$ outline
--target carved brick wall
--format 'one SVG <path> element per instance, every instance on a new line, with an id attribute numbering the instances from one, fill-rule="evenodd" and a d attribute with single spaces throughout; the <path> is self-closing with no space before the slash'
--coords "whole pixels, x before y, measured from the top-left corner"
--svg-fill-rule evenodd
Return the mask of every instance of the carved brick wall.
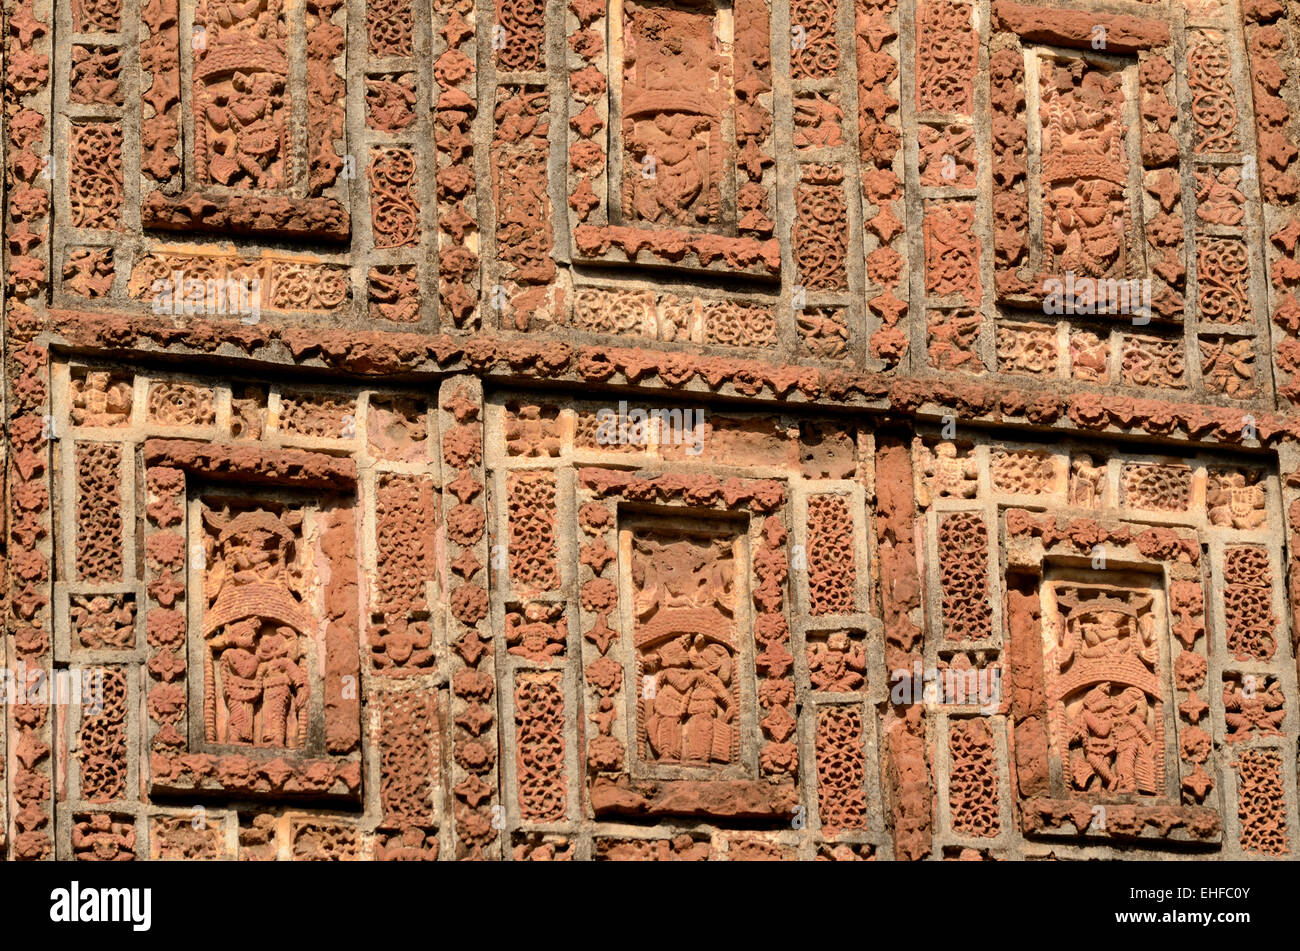
<path id="1" fill-rule="evenodd" d="M 1296 741 L 1300 734 L 1300 301 L 1300 18 L 1273 0 L 557 0 L 547 3 L 458 0 L 6 0 L 3 6 L 3 495 L 0 665 L 10 672 L 0 740 L 0 850 L 5 859 L 999 860 L 1195 856 L 1286 860 L 1300 849 Z"/>

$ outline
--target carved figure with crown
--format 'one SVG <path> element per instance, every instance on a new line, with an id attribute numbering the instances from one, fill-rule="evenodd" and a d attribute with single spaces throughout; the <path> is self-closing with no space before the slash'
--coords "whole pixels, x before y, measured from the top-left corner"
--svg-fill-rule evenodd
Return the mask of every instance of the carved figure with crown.
<path id="1" fill-rule="evenodd" d="M 713 12 L 629 4 L 626 13 L 622 110 L 625 154 L 623 175 L 624 215 L 633 220 L 692 227 L 718 224 L 722 206 L 722 116 L 718 104 L 727 60 L 721 55 Z"/>

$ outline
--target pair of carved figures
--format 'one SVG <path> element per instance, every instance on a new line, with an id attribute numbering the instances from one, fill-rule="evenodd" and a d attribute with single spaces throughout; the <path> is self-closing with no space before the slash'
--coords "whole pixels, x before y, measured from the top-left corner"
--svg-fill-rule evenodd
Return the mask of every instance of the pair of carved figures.
<path id="1" fill-rule="evenodd" d="M 634 538 L 633 579 L 635 589 L 636 641 L 640 671 L 641 718 L 650 757 L 659 762 L 692 765 L 733 762 L 737 753 L 737 685 L 733 549 L 728 539 L 672 539 Z"/>
<path id="2" fill-rule="evenodd" d="M 1070 780 L 1076 788 L 1086 790 L 1097 781 L 1106 792 L 1155 794 L 1155 737 L 1148 725 L 1148 702 L 1142 690 L 1132 686 L 1116 689 L 1112 684 L 1102 683 L 1088 691 L 1082 702 L 1082 708 L 1071 723 L 1069 740 L 1074 749 L 1070 767 Z"/>
<path id="3" fill-rule="evenodd" d="M 1067 751 L 1065 766 L 1069 788 L 1085 792 L 1159 794 L 1160 771 L 1157 757 L 1162 756 L 1159 691 L 1156 673 L 1159 657 L 1152 596 L 1131 591 L 1066 589 L 1060 593 L 1057 602 L 1063 613 L 1062 640 L 1058 645 L 1059 691 L 1065 712 L 1064 741 Z"/>
<path id="4" fill-rule="evenodd" d="M 299 578 L 293 562 L 301 512 L 277 515 L 262 508 L 233 514 L 204 508 L 203 519 L 211 535 L 215 535 L 215 557 L 206 574 L 204 586 L 208 604 L 203 629 L 208 649 L 205 667 L 205 715 L 208 740 L 222 743 L 296 747 L 305 745 L 309 688 L 300 639 L 309 631 L 298 591 Z"/>

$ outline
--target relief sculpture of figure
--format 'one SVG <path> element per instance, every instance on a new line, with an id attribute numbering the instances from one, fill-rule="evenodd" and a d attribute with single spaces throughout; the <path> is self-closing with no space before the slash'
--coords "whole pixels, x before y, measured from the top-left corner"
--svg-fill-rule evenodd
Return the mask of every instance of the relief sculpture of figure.
<path id="1" fill-rule="evenodd" d="M 1083 644 L 1080 651 L 1081 656 L 1088 658 L 1104 658 L 1127 652 L 1134 653 L 1150 666 L 1155 664 L 1156 650 L 1150 625 L 1150 615 L 1135 617 L 1118 610 L 1100 610 L 1080 624 L 1083 636 Z"/>
<path id="2" fill-rule="evenodd" d="M 632 7 L 629 13 L 625 39 L 623 104 L 624 170 L 624 213 L 635 220 L 693 226 L 717 223 L 721 212 L 721 113 L 717 105 L 722 59 L 717 55 L 712 19 L 690 11 Z"/>
<path id="3" fill-rule="evenodd" d="M 1070 733 L 1070 743 L 1081 743 L 1081 750 L 1076 750 L 1071 765 L 1071 777 L 1076 788 L 1086 789 L 1095 776 L 1106 790 L 1112 790 L 1117 782 L 1113 764 L 1117 749 L 1113 704 L 1109 692 L 1109 684 L 1101 684 L 1089 691 L 1084 698 L 1081 712 L 1072 726 Z"/>
<path id="4" fill-rule="evenodd" d="M 1044 83 L 1043 183 L 1045 192 L 1045 245 L 1060 256 L 1052 272 L 1070 272 L 1089 277 L 1120 277 L 1128 275 L 1127 233 L 1129 221 L 1125 192 L 1128 165 L 1124 147 L 1124 128 L 1118 111 L 1124 92 L 1119 78 L 1079 60 L 1068 66 L 1043 63 Z"/>
<path id="5" fill-rule="evenodd" d="M 1154 670 L 1159 653 L 1155 637 L 1150 598 L 1144 597 L 1132 603 L 1123 598 L 1104 594 L 1091 598 L 1062 597 L 1059 603 L 1070 611 L 1058 628 L 1058 665 L 1063 670 L 1077 661 L 1097 665 L 1112 661 L 1120 663 L 1136 658 L 1146 670 Z"/>
<path id="6" fill-rule="evenodd" d="M 128 421 L 132 405 L 132 388 L 130 382 L 114 379 L 108 371 L 94 370 L 87 372 L 83 380 L 73 380 L 71 385 L 72 403 L 70 414 L 73 422 L 81 426 L 104 426 L 121 425 Z"/>
<path id="7" fill-rule="evenodd" d="M 1069 788 L 1080 793 L 1159 795 L 1164 777 L 1161 687 L 1157 672 L 1161 653 L 1155 631 L 1155 600 L 1149 592 L 1108 585 L 1063 586 L 1056 589 L 1056 602 L 1059 613 L 1054 624 L 1057 646 L 1055 667 L 1059 669 L 1057 693 L 1063 714 L 1061 748 Z"/>
<path id="8" fill-rule="evenodd" d="M 670 642 L 644 659 L 647 673 L 658 672 L 657 687 L 646 721 L 647 734 L 652 747 L 661 759 L 689 762 L 729 762 L 731 757 L 732 727 L 736 712 L 731 695 L 732 661 L 727 649 L 718 644 L 709 644 L 701 633 L 691 638 L 685 636 Z"/>
<path id="9" fill-rule="evenodd" d="M 670 541 L 635 538 L 633 580 L 636 591 L 634 606 L 638 621 L 636 638 L 642 679 L 640 697 L 644 730 L 651 757 L 659 761 L 698 764 L 732 762 L 735 754 L 738 699 L 736 692 L 733 571 L 731 542 L 718 538 L 707 540 L 691 538 Z"/>
<path id="10" fill-rule="evenodd" d="M 205 721 L 210 742 L 292 747 L 305 744 L 309 690 L 301 639 L 309 628 L 301 602 L 298 573 L 293 563 L 302 513 L 275 514 L 262 508 L 233 514 L 204 507 L 203 514 L 214 556 L 203 580 L 208 603 L 203 629 L 209 651 L 205 668 Z"/>
<path id="11" fill-rule="evenodd" d="M 288 183 L 286 169 L 290 150 L 286 97 L 289 69 L 278 0 L 248 0 L 242 3 L 211 0 L 200 12 L 205 31 L 194 65 L 195 159 L 200 175 L 213 183 L 238 188 L 279 188 Z"/>
<path id="12" fill-rule="evenodd" d="M 1156 794 L 1153 747 L 1155 739 L 1147 724 L 1147 700 L 1142 691 L 1135 687 L 1126 687 L 1117 698 L 1117 719 L 1115 727 L 1116 745 L 1116 791 L 1123 792 L 1140 791 L 1147 794 Z"/>
<path id="13" fill-rule="evenodd" d="M 830 634 L 825 643 L 812 644 L 805 648 L 811 684 L 818 690 L 841 692 L 849 692 L 861 689 L 864 683 L 867 660 L 865 649 L 859 645 L 854 645 L 847 631 L 837 631 Z"/>
<path id="14" fill-rule="evenodd" d="M 247 174 L 256 187 L 272 187 L 279 183 L 272 165 L 280 149 L 280 131 L 273 124 L 271 100 L 283 84 L 278 77 L 269 73 L 247 73 L 238 70 L 231 78 L 229 94 L 215 94 L 204 112 L 211 128 L 209 166 L 213 178 L 221 184 L 231 185 L 240 172 Z"/>
<path id="15" fill-rule="evenodd" d="M 1087 454 L 1081 454 L 1072 459 L 1069 488 L 1069 505 L 1094 509 L 1102 504 L 1104 493 L 1105 465 L 1094 464 L 1092 457 Z"/>
<path id="16" fill-rule="evenodd" d="M 208 9 L 214 22 L 224 28 L 243 31 L 265 39 L 270 34 L 275 16 L 265 0 L 209 0 Z"/>
<path id="17" fill-rule="evenodd" d="M 262 684 L 263 720 L 260 740 L 262 744 L 278 746 L 290 745 L 289 724 L 296 720 L 299 726 L 298 746 L 303 742 L 302 728 L 307 722 L 300 709 L 306 697 L 307 687 L 306 674 L 296 662 L 298 651 L 297 633 L 290 627 L 281 626 L 264 634 L 258 643 L 259 675 Z"/>
<path id="18" fill-rule="evenodd" d="M 260 695 L 258 658 L 256 652 L 258 623 L 257 619 L 248 618 L 230 625 L 209 641 L 209 649 L 220 657 L 222 689 L 227 711 L 226 741 L 234 743 L 253 743 L 255 712 Z"/>

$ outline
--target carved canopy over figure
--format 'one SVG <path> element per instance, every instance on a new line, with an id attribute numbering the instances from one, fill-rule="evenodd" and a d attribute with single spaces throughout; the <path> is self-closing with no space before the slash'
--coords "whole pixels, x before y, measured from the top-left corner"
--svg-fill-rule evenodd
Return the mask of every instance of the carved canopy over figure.
<path id="1" fill-rule="evenodd" d="M 682 226 L 717 224 L 720 216 L 722 163 L 721 116 L 718 106 L 723 59 L 718 53 L 712 5 L 702 10 L 651 8 L 629 3 L 626 14 L 622 106 L 625 155 L 623 177 L 625 215 L 631 219 Z"/>
<path id="2" fill-rule="evenodd" d="M 208 529 L 212 555 L 203 584 L 208 604 L 202 629 L 210 651 L 205 666 L 205 715 L 208 739 L 213 742 L 294 747 L 305 744 L 309 688 L 301 641 L 309 629 L 301 603 L 298 573 L 294 567 L 295 549 L 302 513 L 287 512 L 279 516 L 262 508 L 233 515 L 203 507 L 203 520 Z"/>
<path id="3" fill-rule="evenodd" d="M 1058 604 L 1065 612 L 1059 656 L 1059 666 L 1064 672 L 1078 658 L 1103 664 L 1110 660 L 1124 665 L 1130 657 L 1139 659 L 1147 670 L 1154 670 L 1159 654 L 1155 638 L 1152 600 L 1149 595 L 1126 597 L 1101 590 L 1091 598 L 1092 591 L 1078 592 L 1074 589 L 1067 589 L 1058 597 Z"/>
<path id="4" fill-rule="evenodd" d="M 279 188 L 287 184 L 290 149 L 286 88 L 289 70 L 280 0 L 205 0 L 195 17 L 204 29 L 196 45 L 194 73 L 195 161 L 200 180 L 237 188 Z"/>
<path id="5" fill-rule="evenodd" d="M 686 538 L 674 541 L 634 538 L 633 573 L 641 714 L 650 756 L 660 762 L 695 764 L 734 762 L 737 749 L 736 723 L 738 704 L 735 663 L 736 645 L 731 541 L 720 538 L 705 540 Z"/>
<path id="6" fill-rule="evenodd" d="M 1120 108 L 1125 98 L 1122 79 L 1078 58 L 1067 66 L 1048 60 L 1043 63 L 1043 107 L 1042 173 L 1044 197 L 1044 244 L 1059 256 L 1055 267 L 1047 266 L 1050 272 L 1093 277 L 1127 277 L 1131 268 L 1128 246 L 1129 212 L 1125 192 L 1129 168 Z"/>
<path id="7" fill-rule="evenodd" d="M 1160 655 L 1155 633 L 1154 598 L 1148 593 L 1105 586 L 1085 587 L 1064 586 L 1057 589 L 1058 620 L 1056 665 L 1060 672 L 1051 691 L 1063 709 L 1063 754 L 1069 787 L 1076 792 L 1159 794 L 1163 773 L 1163 737 L 1161 692 L 1156 672 Z"/>

